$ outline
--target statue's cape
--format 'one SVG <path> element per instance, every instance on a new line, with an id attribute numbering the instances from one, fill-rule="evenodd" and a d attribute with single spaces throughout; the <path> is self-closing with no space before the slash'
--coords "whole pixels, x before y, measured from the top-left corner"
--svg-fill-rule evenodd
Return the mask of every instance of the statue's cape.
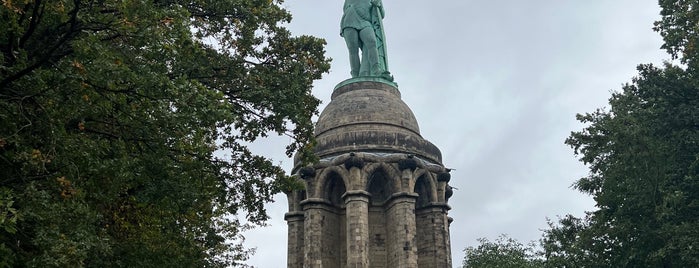
<path id="1" fill-rule="evenodd" d="M 371 21 L 376 37 L 378 53 L 379 63 L 379 67 L 383 72 L 388 73 L 388 63 L 387 54 L 386 41 L 382 18 L 381 14 L 380 7 L 376 6 L 372 6 L 372 21 Z"/>

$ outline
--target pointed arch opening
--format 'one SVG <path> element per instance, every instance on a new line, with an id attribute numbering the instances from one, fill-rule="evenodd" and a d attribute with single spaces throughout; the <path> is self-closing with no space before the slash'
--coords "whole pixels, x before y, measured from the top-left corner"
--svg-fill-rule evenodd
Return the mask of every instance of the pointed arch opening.
<path id="1" fill-rule="evenodd" d="M 388 199 L 391 196 L 393 187 L 392 186 L 391 181 L 384 170 L 380 169 L 375 172 L 369 177 L 369 183 L 367 191 L 371 194 L 371 205 L 376 206 L 380 206 L 384 204 Z"/>
<path id="2" fill-rule="evenodd" d="M 338 173 L 331 173 L 326 181 L 326 185 L 325 185 L 323 193 L 325 193 L 324 199 L 325 199 L 331 204 L 337 208 L 341 208 L 345 206 L 342 197 L 346 191 L 346 187 L 344 182 Z"/>
<path id="3" fill-rule="evenodd" d="M 323 226 L 321 246 L 323 245 L 321 251 L 323 264 L 328 266 L 341 268 L 346 266 L 347 243 L 346 238 L 346 211 L 343 196 L 346 192 L 346 188 L 345 183 L 341 175 L 336 172 L 332 172 L 327 175 L 323 188 L 322 196 L 328 205 L 321 213 L 321 220 L 320 225 Z M 312 240 L 310 243 L 314 243 Z"/>
<path id="4" fill-rule="evenodd" d="M 389 247 L 391 239 L 388 233 L 388 220 L 385 206 L 394 191 L 393 179 L 385 169 L 385 167 L 378 167 L 369 175 L 368 180 L 367 190 L 370 194 L 369 215 L 369 223 L 370 237 L 369 246 L 371 262 L 369 267 L 389 267 Z"/>
<path id="5" fill-rule="evenodd" d="M 418 194 L 418 196 L 415 205 L 416 238 L 418 249 L 418 267 L 429 267 L 436 263 L 434 258 L 435 250 L 434 246 L 436 242 L 433 235 L 435 221 L 434 217 L 430 211 L 429 207 L 431 203 L 436 201 L 433 194 L 435 190 L 430 182 L 432 180 L 426 172 L 418 177 L 414 186 L 414 192 Z"/>
<path id="6" fill-rule="evenodd" d="M 416 201 L 416 209 L 419 209 L 428 206 L 430 202 L 432 202 L 431 198 L 432 194 L 431 184 L 430 186 L 429 180 L 426 175 L 421 175 L 416 181 L 415 185 L 414 192 L 418 194 L 418 197 Z"/>

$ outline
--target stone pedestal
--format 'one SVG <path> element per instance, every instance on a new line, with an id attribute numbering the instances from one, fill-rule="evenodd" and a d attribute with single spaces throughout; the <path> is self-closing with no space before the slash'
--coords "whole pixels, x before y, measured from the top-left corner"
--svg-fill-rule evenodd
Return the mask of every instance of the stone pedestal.
<path id="1" fill-rule="evenodd" d="M 297 214 L 289 213 L 287 217 L 289 228 L 289 245 L 288 268 L 307 268 L 447 268 L 451 267 L 448 208 L 446 203 L 451 192 L 449 170 L 443 166 L 441 153 L 437 147 L 422 137 L 414 114 L 401 99 L 401 95 L 396 84 L 357 79 L 341 83 L 333 92 L 331 101 L 320 115 L 316 126 L 314 151 L 321 161 L 304 167 L 297 158 L 292 173 L 304 180 L 306 194 L 290 196 L 290 211 L 303 211 L 303 221 Z"/>

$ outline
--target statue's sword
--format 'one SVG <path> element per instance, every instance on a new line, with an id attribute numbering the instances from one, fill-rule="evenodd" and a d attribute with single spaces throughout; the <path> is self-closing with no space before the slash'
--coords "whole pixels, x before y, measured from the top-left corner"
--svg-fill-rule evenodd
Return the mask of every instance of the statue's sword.
<path id="1" fill-rule="evenodd" d="M 386 37 L 384 29 L 383 21 L 380 10 L 378 6 L 374 6 L 374 14 L 378 21 L 377 23 L 379 28 L 376 32 L 377 35 L 379 35 L 381 40 L 382 46 L 381 56 L 384 67 L 387 73 L 389 69 L 388 65 L 387 52 L 387 46 Z"/>

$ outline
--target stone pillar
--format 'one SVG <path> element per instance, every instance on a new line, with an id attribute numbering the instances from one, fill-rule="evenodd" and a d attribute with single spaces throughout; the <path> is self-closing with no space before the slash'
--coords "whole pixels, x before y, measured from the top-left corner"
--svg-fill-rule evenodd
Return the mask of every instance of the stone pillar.
<path id="1" fill-rule="evenodd" d="M 387 217 L 388 249 L 388 267 L 417 268 L 417 248 L 415 239 L 416 235 L 415 204 L 418 195 L 414 193 L 401 192 L 393 195 L 388 202 L 386 209 Z"/>
<path id="2" fill-rule="evenodd" d="M 437 204 L 438 209 L 434 208 L 433 213 L 435 220 L 435 226 L 434 231 L 436 238 L 436 247 L 437 245 L 435 267 L 452 267 L 451 258 L 450 234 L 449 229 L 450 223 L 450 219 L 447 214 L 447 213 L 450 208 L 445 202 L 441 204 Z"/>
<path id="3" fill-rule="evenodd" d="M 445 240 L 446 246 L 446 253 L 445 253 L 447 257 L 445 260 L 445 267 L 452 267 L 452 257 L 451 259 L 452 254 L 451 250 L 450 229 L 451 223 L 453 222 L 453 218 L 447 216 L 446 212 L 444 216 L 445 216 L 447 220 L 447 223 L 445 227 L 446 228 L 445 232 L 446 236 Z"/>
<path id="4" fill-rule="evenodd" d="M 421 222 L 420 226 L 423 228 L 426 235 L 421 238 L 423 243 L 428 246 L 419 252 L 419 261 L 421 268 L 426 267 L 433 268 L 451 267 L 451 253 L 449 231 L 449 218 L 446 213 L 450 209 L 448 205 L 444 203 L 432 203 L 431 205 L 420 209 L 418 218 Z"/>
<path id="5" fill-rule="evenodd" d="M 327 205 L 324 200 L 315 198 L 309 198 L 300 203 L 304 209 L 304 237 L 303 268 L 323 268 L 323 247 L 328 245 L 323 245 L 323 221 L 324 207 Z"/>
<path id="6" fill-rule="evenodd" d="M 287 266 L 289 268 L 303 268 L 304 258 L 304 212 L 298 211 L 294 211 L 285 214 L 285 219 L 288 225 L 288 243 Z"/>
<path id="7" fill-rule="evenodd" d="M 370 194 L 365 191 L 348 191 L 344 196 L 346 208 L 347 232 L 347 267 L 355 268 L 369 268 L 369 220 L 368 211 Z"/>

